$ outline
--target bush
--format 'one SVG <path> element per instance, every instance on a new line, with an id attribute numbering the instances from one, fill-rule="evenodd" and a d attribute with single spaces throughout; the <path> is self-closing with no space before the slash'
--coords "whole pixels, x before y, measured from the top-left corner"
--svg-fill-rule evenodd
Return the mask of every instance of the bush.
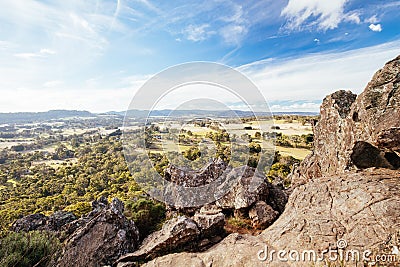
<path id="1" fill-rule="evenodd" d="M 92 206 L 90 202 L 78 202 L 76 203 L 68 206 L 63 210 L 70 212 L 71 212 L 78 217 L 79 217 L 90 212 L 92 210 Z"/>
<path id="2" fill-rule="evenodd" d="M 165 218 L 166 212 L 165 206 L 161 203 L 156 203 L 155 201 L 143 198 L 142 198 L 134 202 L 130 202 L 126 203 L 127 212 L 127 216 L 134 221 L 139 230 L 140 238 L 143 239 L 148 235 L 156 230 L 158 230 Z"/>
<path id="3" fill-rule="evenodd" d="M 36 266 L 47 266 L 51 258 L 51 256 L 55 254 L 60 247 L 59 241 L 49 233 L 33 231 L 28 233 L 24 232 L 17 233 L 11 232 L 0 240 L 0 266 L 4 267 L 13 266 L 25 267 Z"/>

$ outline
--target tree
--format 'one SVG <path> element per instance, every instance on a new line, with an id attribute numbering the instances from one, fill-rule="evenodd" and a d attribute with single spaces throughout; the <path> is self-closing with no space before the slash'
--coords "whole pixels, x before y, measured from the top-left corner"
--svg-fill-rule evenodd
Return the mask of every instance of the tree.
<path id="1" fill-rule="evenodd" d="M 252 141 L 249 145 L 249 152 L 252 153 L 252 154 L 261 152 L 261 148 L 260 144 L 253 142 Z"/>
<path id="2" fill-rule="evenodd" d="M 201 155 L 201 153 L 199 149 L 198 148 L 198 147 L 193 146 L 191 147 L 187 150 L 183 152 L 184 157 L 188 159 L 189 160 L 193 161 L 200 157 Z"/>

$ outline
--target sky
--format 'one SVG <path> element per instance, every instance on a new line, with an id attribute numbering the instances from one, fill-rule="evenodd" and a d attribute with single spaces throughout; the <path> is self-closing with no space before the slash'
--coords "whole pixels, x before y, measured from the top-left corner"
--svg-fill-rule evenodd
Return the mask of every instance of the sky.
<path id="1" fill-rule="evenodd" d="M 400 54 L 400 1 L 386 0 L 281 0 L 232 1 L 220 0 L 199 1 L 125 0 L 55 0 L 33 1 L 0 0 L 0 112 L 43 111 L 54 109 L 67 109 L 88 110 L 92 112 L 119 111 L 126 110 L 135 93 L 147 80 L 166 68 L 179 64 L 195 61 L 207 61 L 221 63 L 240 71 L 251 79 L 262 93 L 273 111 L 318 111 L 320 103 L 326 95 L 344 88 L 359 94 L 376 71 L 388 61 Z M 227 100 L 232 108 L 240 108 L 241 104 Z"/>

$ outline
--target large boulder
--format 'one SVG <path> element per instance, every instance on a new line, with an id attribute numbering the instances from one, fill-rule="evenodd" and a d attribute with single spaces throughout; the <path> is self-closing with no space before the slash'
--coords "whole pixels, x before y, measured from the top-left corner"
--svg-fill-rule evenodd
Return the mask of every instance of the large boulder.
<path id="1" fill-rule="evenodd" d="M 66 239 L 62 251 L 54 259 L 52 264 L 59 267 L 66 266 L 98 266 L 109 265 L 122 255 L 132 252 L 138 247 L 139 239 L 139 232 L 133 221 L 129 220 L 123 215 L 124 207 L 123 203 L 114 197 L 110 205 L 104 197 L 99 200 L 92 203 L 94 210 L 85 216 L 64 226 L 66 232 L 70 233 Z"/>
<path id="2" fill-rule="evenodd" d="M 230 175 L 241 175 L 239 179 L 237 184 L 233 185 L 232 189 L 223 197 L 216 201 L 217 206 L 223 209 L 233 209 L 237 210 L 249 208 L 252 204 L 259 200 L 265 200 L 268 196 L 268 184 L 264 175 L 261 174 L 253 168 L 245 166 L 232 169 Z"/>
<path id="3" fill-rule="evenodd" d="M 179 167 L 171 164 L 164 171 L 164 175 L 165 179 L 179 185 L 187 187 L 197 187 L 205 185 L 210 183 L 217 179 L 224 172 L 228 165 L 220 158 L 216 158 L 209 162 L 209 163 L 199 170 L 192 170 L 188 168 Z"/>
<path id="4" fill-rule="evenodd" d="M 191 244 L 195 244 L 200 235 L 200 231 L 196 223 L 191 219 L 185 216 L 181 216 L 172 219 L 163 224 L 162 229 L 151 234 L 143 241 L 139 249 L 133 253 L 129 253 L 121 257 L 117 262 L 121 266 L 125 262 L 135 262 L 152 259 L 153 258 L 167 253 Z"/>

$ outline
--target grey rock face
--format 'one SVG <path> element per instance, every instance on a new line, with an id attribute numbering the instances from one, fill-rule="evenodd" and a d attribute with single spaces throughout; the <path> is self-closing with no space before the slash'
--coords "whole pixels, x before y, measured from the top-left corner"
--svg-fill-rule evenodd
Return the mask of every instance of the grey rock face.
<path id="1" fill-rule="evenodd" d="M 175 183 L 176 184 L 181 185 L 187 187 L 197 187 L 208 184 L 215 180 L 224 172 L 227 167 L 226 163 L 219 158 L 215 159 L 207 165 L 197 171 L 184 168 L 177 167 L 173 165 L 168 166 L 165 170 L 165 179 Z"/>
<path id="2" fill-rule="evenodd" d="M 109 205 L 105 199 L 93 202 L 93 206 L 94 210 L 85 216 L 64 226 L 67 232 L 71 232 L 66 239 L 61 253 L 53 264 L 57 266 L 98 266 L 109 265 L 122 255 L 133 251 L 138 247 L 139 239 L 139 232 L 133 221 L 128 220 L 123 214 L 124 204 L 115 197 Z"/>
<path id="3" fill-rule="evenodd" d="M 193 219 L 201 230 L 202 237 L 210 237 L 223 234 L 224 229 L 223 229 L 225 222 L 225 215 L 221 212 L 212 213 L 209 211 L 206 213 L 199 211 L 201 212 L 194 214 Z"/>
<path id="4" fill-rule="evenodd" d="M 221 208 L 226 209 L 233 209 L 237 210 L 247 208 L 257 201 L 261 199 L 266 199 L 268 196 L 268 185 L 265 180 L 265 176 L 262 175 L 255 171 L 254 168 L 244 166 L 233 169 L 231 172 L 235 173 L 244 173 L 239 179 L 238 183 L 233 186 L 229 193 L 224 196 L 220 199 L 216 201 L 216 205 Z"/>
<path id="5" fill-rule="evenodd" d="M 46 231 L 59 232 L 62 228 L 62 227 L 67 224 L 77 219 L 71 212 L 58 211 L 53 214 L 49 216 L 46 216 L 42 214 L 34 214 L 28 215 L 18 220 L 12 225 L 11 230 L 17 232 L 24 231 L 41 230 Z"/>
<path id="6" fill-rule="evenodd" d="M 147 238 L 146 237 L 137 251 L 122 256 L 118 261 L 118 263 L 129 262 L 135 262 L 143 260 L 150 259 L 181 247 L 197 240 L 200 235 L 200 231 L 196 223 L 191 219 L 185 216 L 179 216 L 181 217 L 174 218 L 164 223 L 162 229 L 151 234 Z"/>

